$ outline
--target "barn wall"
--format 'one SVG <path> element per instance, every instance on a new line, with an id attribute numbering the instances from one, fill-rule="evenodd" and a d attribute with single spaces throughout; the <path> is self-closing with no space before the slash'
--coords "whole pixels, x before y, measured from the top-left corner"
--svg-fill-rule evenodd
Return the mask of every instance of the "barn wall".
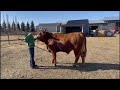
<path id="1" fill-rule="evenodd" d="M 49 31 L 47 32 L 56 32 L 56 25 L 44 25 L 42 26 L 38 26 L 40 27 L 45 28 Z"/>
<path id="2" fill-rule="evenodd" d="M 94 27 L 94 25 L 98 26 L 99 29 L 108 30 L 114 30 L 115 28 L 115 23 L 109 22 L 110 23 L 102 24 L 89 24 L 92 26 L 93 25 Z"/>
<path id="3" fill-rule="evenodd" d="M 66 30 L 64 26 L 61 26 L 61 33 L 66 33 Z"/>
<path id="4" fill-rule="evenodd" d="M 99 29 L 106 30 L 108 29 L 107 24 L 99 24 L 98 27 Z"/>
<path id="5" fill-rule="evenodd" d="M 115 28 L 115 23 L 108 23 L 106 26 L 106 28 L 110 30 L 114 30 Z"/>
<path id="6" fill-rule="evenodd" d="M 87 35 L 89 35 L 89 24 L 85 24 L 87 25 L 84 25 L 83 29 L 84 31 L 83 32 Z"/>

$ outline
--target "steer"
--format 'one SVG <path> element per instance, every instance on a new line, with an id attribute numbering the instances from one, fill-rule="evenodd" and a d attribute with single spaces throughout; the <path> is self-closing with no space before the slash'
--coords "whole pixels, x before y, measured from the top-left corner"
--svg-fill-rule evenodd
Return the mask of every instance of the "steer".
<path id="1" fill-rule="evenodd" d="M 56 53 L 59 52 L 64 52 L 68 54 L 73 50 L 74 52 L 75 57 L 75 61 L 73 65 L 74 66 L 76 66 L 77 63 L 80 56 L 81 56 L 82 60 L 82 64 L 86 63 L 85 62 L 85 59 L 87 51 L 86 42 L 86 37 L 84 33 L 80 32 L 75 32 L 66 34 L 58 33 L 50 33 L 44 30 L 45 31 L 40 31 L 37 36 L 37 39 L 45 43 L 49 52 L 52 53 L 53 57 L 52 64 L 53 62 L 55 67 L 56 65 Z"/>

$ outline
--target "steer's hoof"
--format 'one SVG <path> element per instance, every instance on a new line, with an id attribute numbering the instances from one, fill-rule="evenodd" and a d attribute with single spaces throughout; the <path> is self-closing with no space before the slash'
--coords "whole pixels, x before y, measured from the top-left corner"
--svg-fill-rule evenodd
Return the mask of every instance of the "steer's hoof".
<path id="1" fill-rule="evenodd" d="M 49 49 L 48 51 L 51 53 L 51 51 Z"/>
<path id="2" fill-rule="evenodd" d="M 85 67 L 85 63 L 82 63 L 81 66 L 84 67 Z"/>
<path id="3" fill-rule="evenodd" d="M 86 63 L 82 63 L 82 66 L 86 65 L 84 64 Z"/>

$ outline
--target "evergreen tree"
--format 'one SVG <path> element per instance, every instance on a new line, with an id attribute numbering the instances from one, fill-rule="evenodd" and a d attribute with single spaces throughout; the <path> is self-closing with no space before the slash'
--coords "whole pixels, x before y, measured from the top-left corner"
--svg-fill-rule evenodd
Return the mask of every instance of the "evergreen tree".
<path id="1" fill-rule="evenodd" d="M 0 32 L 2 29 L 1 23 L 0 22 Z"/>
<path id="2" fill-rule="evenodd" d="M 17 30 L 20 31 L 20 26 L 18 22 L 17 25 Z"/>
<path id="3" fill-rule="evenodd" d="M 8 28 L 7 26 L 8 31 L 11 31 L 11 27 L 9 22 L 8 24 Z"/>
<path id="4" fill-rule="evenodd" d="M 3 31 L 6 31 L 6 25 L 5 20 L 2 24 L 2 27 Z"/>
<path id="5" fill-rule="evenodd" d="M 25 25 L 23 21 L 21 24 L 21 30 L 24 31 L 25 31 Z"/>
<path id="6" fill-rule="evenodd" d="M 30 30 L 30 25 L 27 21 L 26 30 L 28 33 Z"/>
<path id="7" fill-rule="evenodd" d="M 34 23 L 35 22 L 31 21 L 31 28 L 30 26 L 31 31 L 35 31 L 35 28 Z"/>

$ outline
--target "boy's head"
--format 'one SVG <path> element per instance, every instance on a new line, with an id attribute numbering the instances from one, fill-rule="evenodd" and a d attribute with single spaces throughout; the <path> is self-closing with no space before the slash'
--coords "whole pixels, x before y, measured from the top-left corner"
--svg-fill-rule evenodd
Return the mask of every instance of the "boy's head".
<path id="1" fill-rule="evenodd" d="M 34 29 L 31 29 L 30 32 L 31 34 L 35 35 L 35 33 Z"/>

